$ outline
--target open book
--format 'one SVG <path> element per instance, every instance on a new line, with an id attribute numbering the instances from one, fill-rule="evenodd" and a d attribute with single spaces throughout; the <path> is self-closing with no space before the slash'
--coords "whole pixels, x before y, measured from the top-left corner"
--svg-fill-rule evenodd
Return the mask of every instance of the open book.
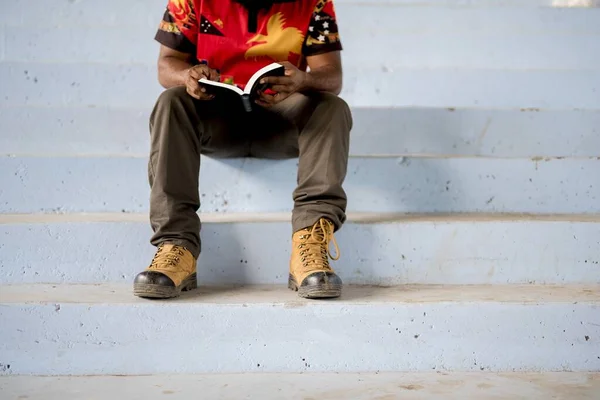
<path id="1" fill-rule="evenodd" d="M 246 111 L 248 112 L 252 111 L 252 104 L 259 95 L 259 92 L 266 90 L 268 85 L 266 84 L 259 84 L 261 79 L 268 76 L 283 76 L 285 72 L 285 68 L 280 64 L 276 63 L 272 63 L 255 72 L 247 83 L 244 90 L 239 89 L 238 87 L 231 84 L 213 81 L 203 78 L 199 80 L 199 83 L 206 86 L 208 92 L 215 95 L 230 93 L 235 93 L 240 96 Z"/>

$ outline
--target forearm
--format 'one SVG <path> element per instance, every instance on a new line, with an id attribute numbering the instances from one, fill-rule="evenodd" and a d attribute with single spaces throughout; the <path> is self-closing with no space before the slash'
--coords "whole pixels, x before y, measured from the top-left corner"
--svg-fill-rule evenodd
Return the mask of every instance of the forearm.
<path id="1" fill-rule="evenodd" d="M 158 76 L 159 82 L 165 89 L 178 86 L 184 86 L 188 74 L 188 70 L 192 67 L 191 63 L 176 57 L 165 56 L 160 58 L 158 64 Z"/>
<path id="2" fill-rule="evenodd" d="M 342 88 L 342 73 L 340 69 L 333 66 L 323 66 L 307 73 L 306 80 L 304 86 L 304 91 L 321 91 L 333 93 L 339 95 Z"/>

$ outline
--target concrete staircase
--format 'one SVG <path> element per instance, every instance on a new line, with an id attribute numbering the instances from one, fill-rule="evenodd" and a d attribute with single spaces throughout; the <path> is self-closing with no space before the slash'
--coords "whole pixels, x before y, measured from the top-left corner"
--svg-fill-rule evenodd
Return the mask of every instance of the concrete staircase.
<path id="1" fill-rule="evenodd" d="M 337 1 L 346 70 L 344 97 L 352 105 L 355 119 L 347 184 L 350 221 L 338 236 L 343 257 L 336 267 L 348 287 L 339 301 L 304 301 L 285 288 L 291 234 L 289 220 L 296 161 L 202 160 L 203 253 L 198 264 L 201 289 L 172 302 L 144 301 L 131 296 L 131 280 L 150 260 L 146 158 L 148 147 L 147 118 L 159 91 L 154 63 L 158 46 L 151 41 L 166 1 L 15 0 L 2 6 L 0 26 L 0 399 L 155 399 L 163 398 L 261 399 L 600 399 L 600 8 L 598 1 L 506 0 Z"/>

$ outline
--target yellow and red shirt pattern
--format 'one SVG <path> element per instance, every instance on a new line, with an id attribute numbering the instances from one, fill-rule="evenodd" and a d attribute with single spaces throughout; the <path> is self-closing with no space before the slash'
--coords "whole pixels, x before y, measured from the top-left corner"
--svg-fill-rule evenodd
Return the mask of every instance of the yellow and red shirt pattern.
<path id="1" fill-rule="evenodd" d="M 288 61 L 302 69 L 306 69 L 306 57 L 329 52 L 342 50 L 336 18 L 333 0 L 285 0 L 275 1 L 269 10 L 261 10 L 257 15 L 256 32 L 248 32 L 248 10 L 233 0 L 169 0 L 167 7 L 155 38 L 160 43 L 175 50 L 193 55 L 200 62 L 205 62 L 212 68 L 220 70 L 222 81 L 237 84 L 242 87 L 255 71 L 272 62 Z"/>

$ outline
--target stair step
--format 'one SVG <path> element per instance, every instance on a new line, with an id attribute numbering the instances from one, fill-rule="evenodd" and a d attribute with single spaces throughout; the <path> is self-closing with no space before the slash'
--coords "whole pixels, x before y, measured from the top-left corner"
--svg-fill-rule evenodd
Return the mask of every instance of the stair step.
<path id="1" fill-rule="evenodd" d="M 567 31 L 555 31 L 550 27 L 561 24 L 547 24 L 546 31 L 521 33 L 518 28 L 506 27 L 498 31 L 483 27 L 479 31 L 460 29 L 460 21 L 453 21 L 455 25 L 446 31 L 428 30 L 426 26 L 408 31 L 399 17 L 423 19 L 418 12 L 405 10 L 392 12 L 387 8 L 380 6 L 354 10 L 362 13 L 345 18 L 343 14 L 339 16 L 342 42 L 345 50 L 342 54 L 344 64 L 350 66 L 359 64 L 363 67 L 392 69 L 397 68 L 439 68 L 502 69 L 595 70 L 600 63 L 600 52 L 589 51 L 597 46 L 600 33 L 600 12 L 595 12 L 595 20 L 590 18 L 589 25 Z M 12 62 L 49 63 L 55 62 L 66 63 L 141 64 L 155 66 L 158 44 L 152 39 L 156 33 L 160 12 L 155 12 L 156 24 L 148 27 L 126 26 L 119 29 L 113 29 L 102 26 L 72 26 L 57 28 L 28 27 L 24 33 L 22 29 L 8 29 L 5 33 L 6 47 L 3 60 Z M 555 10 L 557 19 L 580 21 L 579 17 Z M 446 15 L 440 24 L 447 24 L 457 12 L 445 11 Z M 137 45 L 132 47 L 127 43 L 115 45 L 121 37 L 126 37 Z M 369 13 L 382 13 L 386 17 L 362 18 Z M 61 43 L 72 42 L 71 46 L 64 48 Z M 474 25 L 472 20 L 466 24 Z M 490 10 L 489 15 L 496 13 Z"/>
<path id="2" fill-rule="evenodd" d="M 597 92 L 600 82 L 600 70 L 497 70 L 441 68 L 431 69 L 389 69 L 384 66 L 366 67 L 351 65 L 345 68 L 342 97 L 353 107 L 423 107 L 494 108 L 585 109 L 600 110 L 600 97 Z M 120 107 L 151 108 L 162 90 L 157 81 L 155 66 L 136 64 L 52 63 L 12 62 L 0 62 L 0 85 L 3 89 L 0 106 L 34 106 Z M 106 85 L 118 85 L 119 90 L 106 90 Z"/>
<path id="3" fill-rule="evenodd" d="M 132 376 L 56 377 L 0 377 L 0 390 L 10 399 L 45 400 L 84 399 L 93 400 L 104 400 L 108 398 L 134 400 L 183 399 L 198 398 L 198 393 L 202 393 L 201 398 L 213 400 L 280 400 L 284 398 L 292 400 L 376 400 L 439 400 L 494 400 L 509 399 L 546 400 L 550 398 L 560 400 L 595 400 L 600 390 L 600 373 L 463 373 L 429 372 L 425 373 L 366 373 L 316 374 L 312 373 L 294 374 L 233 374 Z"/>
<path id="4" fill-rule="evenodd" d="M 452 31 L 480 33 L 499 32 L 521 33 L 566 32 L 600 33 L 600 29 L 597 24 L 599 0 L 389 0 L 373 2 L 354 0 L 336 0 L 336 11 L 345 36 L 353 28 L 360 32 L 381 32 L 385 30 L 397 33 L 420 31 L 431 31 L 441 33 Z M 157 27 L 165 5 L 164 0 L 131 0 L 125 3 L 118 0 L 104 0 L 102 5 L 59 1 L 49 3 L 45 0 L 29 0 L 29 9 L 19 7 L 18 3 L 8 3 L 5 12 L 0 15 L 0 24 L 5 24 L 9 27 L 41 27 L 64 28 L 77 26 L 118 28 L 123 31 L 130 27 L 146 28 L 153 32 Z M 369 14 L 368 19 L 362 17 Z"/>
<path id="5" fill-rule="evenodd" d="M 358 156 L 385 155 L 435 155 L 513 157 L 590 157 L 597 156 L 600 140 L 596 130 L 600 123 L 600 111 L 543 111 L 531 109 L 513 110 L 394 108 L 367 108 L 353 108 L 354 124 L 351 137 L 351 155 Z M 149 150 L 148 124 L 151 108 L 130 109 L 65 107 L 22 107 L 0 106 L 0 132 L 12 132 L 0 137 L 0 148 L 3 154 L 57 156 L 126 156 L 147 157 Z"/>
<path id="6" fill-rule="evenodd" d="M 600 158 L 546 159 L 539 157 L 523 159 L 396 157 L 355 157 L 350 159 L 344 187 L 348 195 L 348 211 L 353 212 L 397 212 L 420 213 L 443 212 L 556 213 L 586 213 L 597 209 L 600 190 L 596 173 L 600 167 Z M 77 212 L 147 212 L 149 195 L 147 175 L 147 160 L 143 158 L 100 158 L 0 157 L 0 170 L 4 172 L 0 189 L 0 213 Z M 201 207 L 202 212 L 273 212 L 290 211 L 293 205 L 292 195 L 297 179 L 297 160 L 276 161 L 253 159 L 220 160 L 203 157 L 200 177 Z"/>
<path id="7" fill-rule="evenodd" d="M 10 365 L 10 374 L 57 375 L 211 373 L 265 372 L 346 372 L 459 370 L 464 371 L 596 371 L 600 369 L 599 339 L 600 335 L 600 285 L 530 286 L 448 286 L 346 287 L 342 299 L 335 301 L 307 301 L 281 286 L 254 286 L 234 288 L 203 288 L 170 302 L 148 301 L 132 297 L 130 285 L 116 284 L 90 285 L 64 285 L 20 285 L 0 287 L 0 317 L 5 327 L 0 333 L 0 351 L 4 365 Z"/>
<path id="8" fill-rule="evenodd" d="M 418 283 L 428 284 L 583 283 L 600 283 L 598 240 L 600 236 L 600 218 L 565 216 L 562 220 L 553 215 L 545 219 L 538 216 L 410 216 L 396 217 L 350 215 L 351 221 L 336 235 L 341 251 L 341 261 L 332 264 L 346 283 L 363 284 L 395 284 Z M 117 214 L 101 215 L 0 216 L 0 283 L 73 282 L 128 282 L 150 262 L 155 250 L 149 243 L 151 232 L 146 215 Z M 288 214 L 271 216 L 267 215 L 207 215 L 202 229 L 203 251 L 198 263 L 199 281 L 207 285 L 238 284 L 282 284 L 286 283 L 291 241 L 291 231 Z"/>

